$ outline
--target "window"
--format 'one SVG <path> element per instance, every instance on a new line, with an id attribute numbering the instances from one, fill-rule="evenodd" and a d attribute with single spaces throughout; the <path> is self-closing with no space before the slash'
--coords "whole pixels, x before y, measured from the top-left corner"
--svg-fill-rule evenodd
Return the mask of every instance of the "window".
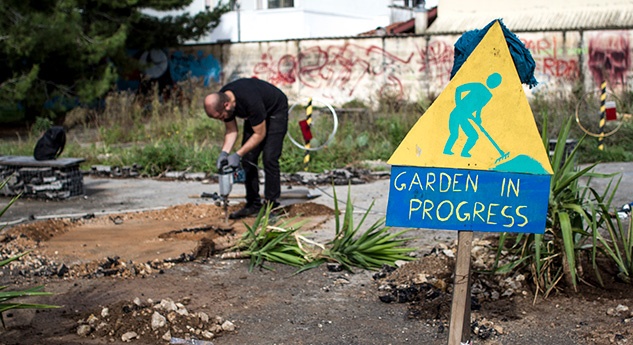
<path id="1" fill-rule="evenodd" d="M 407 7 L 407 8 L 424 7 L 426 1 L 424 0 L 399 0 L 401 1 L 396 0 L 393 4 L 399 6 Z"/>
<path id="2" fill-rule="evenodd" d="M 268 9 L 279 8 L 283 8 L 294 7 L 294 0 L 268 0 Z"/>

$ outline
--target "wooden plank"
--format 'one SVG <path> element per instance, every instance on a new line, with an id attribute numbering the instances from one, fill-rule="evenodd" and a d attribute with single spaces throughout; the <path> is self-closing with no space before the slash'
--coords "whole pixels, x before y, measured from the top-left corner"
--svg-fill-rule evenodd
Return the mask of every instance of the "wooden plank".
<path id="1" fill-rule="evenodd" d="M 472 231 L 459 231 L 458 236 L 458 244 L 454 283 L 453 296 L 451 311 L 451 318 L 449 328 L 449 345 L 459 345 L 463 343 L 468 343 L 470 339 L 470 316 L 471 312 L 470 305 L 470 261 L 473 233 Z"/>
<path id="2" fill-rule="evenodd" d="M 56 168 L 70 167 L 78 165 L 86 160 L 83 158 L 59 158 L 55 160 L 49 160 L 37 161 L 34 157 L 30 156 L 0 156 L 0 165 L 12 166 L 29 167 L 58 167 Z"/>

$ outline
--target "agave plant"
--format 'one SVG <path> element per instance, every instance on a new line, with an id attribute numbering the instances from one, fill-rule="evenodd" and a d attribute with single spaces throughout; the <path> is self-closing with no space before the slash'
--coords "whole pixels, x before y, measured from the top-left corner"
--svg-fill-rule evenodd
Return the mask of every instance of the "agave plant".
<path id="1" fill-rule="evenodd" d="M 385 218 L 380 218 L 361 233 L 361 229 L 374 204 L 373 201 L 356 226 L 353 217 L 354 210 L 349 187 L 344 219 L 341 221 L 339 205 L 335 188 L 333 193 L 335 209 L 335 237 L 325 245 L 317 245 L 317 253 L 311 253 L 313 260 L 300 270 L 304 270 L 315 267 L 326 262 L 338 263 L 348 271 L 352 271 L 352 266 L 370 270 L 381 269 L 384 265 L 395 266 L 396 260 L 409 261 L 415 259 L 408 254 L 416 250 L 412 248 L 402 247 L 407 240 L 398 237 L 411 230 L 407 229 L 391 233 L 390 228 L 384 226 Z"/>
<path id="2" fill-rule="evenodd" d="M 0 219 L 8 209 L 18 200 L 22 193 L 19 193 L 19 194 L 11 199 L 8 204 L 3 207 L 0 211 Z M 0 182 L 0 190 L 3 190 L 7 184 L 9 180 L 10 179 L 6 179 Z M 0 226 L 0 230 L 4 229 L 4 226 Z"/>
<path id="3" fill-rule="evenodd" d="M 603 217 L 596 213 L 607 198 L 608 189 L 602 195 L 586 184 L 580 184 L 583 179 L 614 177 L 613 175 L 593 173 L 594 164 L 578 169 L 575 164 L 577 149 L 585 138 L 579 140 L 577 145 L 571 152 L 567 152 L 566 148 L 572 122 L 570 118 L 561 130 L 551 160 L 553 171 L 551 182 L 546 228 L 544 234 L 524 234 L 512 235 L 505 233 L 501 234 L 495 266 L 496 273 L 504 273 L 517 268 L 527 268 L 530 272 L 538 293 L 543 293 L 546 297 L 563 281 L 577 291 L 579 255 L 589 248 L 593 248 L 592 239 L 599 232 Z M 509 245 L 509 263 L 497 267 L 502 251 L 508 246 L 506 242 L 515 236 L 514 243 Z M 548 146 L 547 133 L 547 125 L 545 121 L 542 133 L 544 145 Z"/>
<path id="4" fill-rule="evenodd" d="M 298 273 L 321 265 L 328 262 L 338 263 L 347 270 L 352 271 L 352 267 L 358 267 L 366 269 L 378 269 L 385 265 L 394 266 L 397 260 L 409 261 L 415 259 L 407 254 L 416 249 L 401 247 L 407 240 L 397 238 L 410 230 L 403 230 L 393 233 L 389 232 L 390 228 L 384 226 L 384 216 L 378 220 L 361 233 L 361 229 L 367 217 L 370 213 L 373 203 L 355 227 L 353 217 L 353 206 L 348 188 L 348 196 L 345 214 L 342 223 L 335 189 L 334 192 L 335 216 L 335 238 L 324 245 L 311 240 L 301 235 L 297 232 L 303 224 L 302 222 L 293 223 L 292 220 L 280 222 L 278 218 L 272 219 L 270 207 L 262 209 L 252 225 L 245 224 L 248 230 L 232 252 L 223 254 L 222 258 L 250 258 L 250 270 L 257 266 L 271 268 L 263 265 L 266 261 L 285 264 L 299 268 Z"/>
<path id="5" fill-rule="evenodd" d="M 300 267 L 306 265 L 309 261 L 308 254 L 298 246 L 294 236 L 297 230 L 302 226 L 302 222 L 280 221 L 278 217 L 271 217 L 271 205 L 262 208 L 252 225 L 245 224 L 247 231 L 231 252 L 223 254 L 223 258 L 250 258 L 249 272 L 257 266 L 272 270 L 272 268 L 263 264 L 267 261 L 280 263 L 296 267 Z"/>
<path id="6" fill-rule="evenodd" d="M 58 308 L 58 306 L 43 304 L 33 304 L 17 302 L 15 300 L 19 298 L 34 296 L 45 296 L 52 295 L 52 293 L 41 291 L 44 286 L 39 286 L 24 290 L 14 291 L 5 291 L 9 286 L 0 286 L 0 321 L 5 328 L 5 324 L 3 314 L 6 311 L 14 309 L 41 309 Z M 0 262 L 0 268 L 12 262 L 29 253 L 28 251 Z"/>
<path id="7" fill-rule="evenodd" d="M 617 181 L 611 180 L 607 185 L 602 195 L 594 194 L 594 197 L 597 201 L 596 207 L 592 208 L 592 222 L 590 223 L 591 235 L 591 252 L 592 264 L 598 280 L 604 286 L 597 260 L 599 254 L 607 258 L 618 270 L 616 276 L 623 281 L 629 283 L 633 283 L 633 221 L 629 220 L 625 222 L 616 214 L 613 214 L 611 204 L 622 178 L 621 176 Z"/>
<path id="8" fill-rule="evenodd" d="M 365 269 L 378 269 L 385 265 L 394 266 L 397 260 L 410 261 L 415 259 L 408 254 L 414 251 L 414 248 L 402 247 L 407 240 L 398 238 L 411 229 L 400 230 L 394 233 L 389 232 L 390 228 L 384 226 L 385 217 L 381 217 L 358 236 L 362 227 L 374 204 L 373 202 L 360 220 L 358 224 L 354 227 L 353 206 L 350 195 L 350 189 L 348 189 L 345 215 L 341 224 L 337 197 L 334 189 L 335 221 L 335 238 L 327 244 L 331 247 L 323 252 L 323 256 L 333 259 L 351 272 L 351 266 L 361 267 Z"/>
<path id="9" fill-rule="evenodd" d="M 42 296 L 51 295 L 51 293 L 41 291 L 44 286 L 39 286 L 25 290 L 13 291 L 5 291 L 9 286 L 0 286 L 0 321 L 5 328 L 5 324 L 3 315 L 5 311 L 16 309 L 38 309 L 57 308 L 57 306 L 42 304 L 32 304 L 16 302 L 15 299 L 32 296 Z M 16 260 L 29 253 L 29 251 L 23 253 L 4 260 L 0 261 L 0 267 L 4 267 L 11 262 Z M 0 216 L 1 218 L 8 209 L 21 195 L 17 195 L 5 206 L 0 211 Z M 5 180 L 0 183 L 0 191 L 7 184 L 8 180 Z"/>

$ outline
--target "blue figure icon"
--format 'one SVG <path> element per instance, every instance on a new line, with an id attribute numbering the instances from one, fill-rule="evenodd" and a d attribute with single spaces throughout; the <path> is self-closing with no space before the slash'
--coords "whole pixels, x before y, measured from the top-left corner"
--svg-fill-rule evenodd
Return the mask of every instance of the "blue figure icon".
<path id="1" fill-rule="evenodd" d="M 490 90 L 495 88 L 501 84 L 502 78 L 499 73 L 493 73 L 486 79 L 486 85 L 477 82 L 462 84 L 456 88 L 455 97 L 456 107 L 450 112 L 449 123 L 449 135 L 443 151 L 444 155 L 453 155 L 452 149 L 458 137 L 460 127 L 467 137 L 466 142 L 461 152 L 461 156 L 466 158 L 471 157 L 470 151 L 479 138 L 479 135 L 470 121 L 474 122 L 478 127 L 491 141 L 497 149 L 496 144 L 484 129 L 481 123 L 481 115 L 483 107 L 491 100 L 492 94 Z"/>

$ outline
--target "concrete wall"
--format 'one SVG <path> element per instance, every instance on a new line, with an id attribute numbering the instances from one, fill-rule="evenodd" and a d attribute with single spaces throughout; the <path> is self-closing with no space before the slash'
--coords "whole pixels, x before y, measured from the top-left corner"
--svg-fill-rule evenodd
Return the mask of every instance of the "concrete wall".
<path id="1" fill-rule="evenodd" d="M 220 83 L 224 83 L 242 77 L 256 77 L 271 82 L 287 92 L 291 100 L 309 97 L 319 98 L 337 105 L 356 99 L 371 103 L 388 93 L 413 102 L 427 96 L 433 97 L 438 95 L 448 83 L 453 62 L 453 45 L 460 36 L 437 36 L 381 37 L 281 41 L 188 46 L 170 51 L 170 70 L 186 70 L 187 66 L 173 66 L 184 61 L 190 66 L 195 66 L 198 71 L 192 75 L 202 76 Z M 537 64 L 535 74 L 540 85 L 530 90 L 526 89 L 529 97 L 538 91 L 558 96 L 568 94 L 576 85 L 582 85 L 587 90 L 593 90 L 599 86 L 603 70 L 608 82 L 608 88 L 619 92 L 633 89 L 630 42 L 633 30 L 611 31 L 516 33 L 530 50 Z M 204 73 L 205 66 L 209 66 L 209 73 Z"/>

